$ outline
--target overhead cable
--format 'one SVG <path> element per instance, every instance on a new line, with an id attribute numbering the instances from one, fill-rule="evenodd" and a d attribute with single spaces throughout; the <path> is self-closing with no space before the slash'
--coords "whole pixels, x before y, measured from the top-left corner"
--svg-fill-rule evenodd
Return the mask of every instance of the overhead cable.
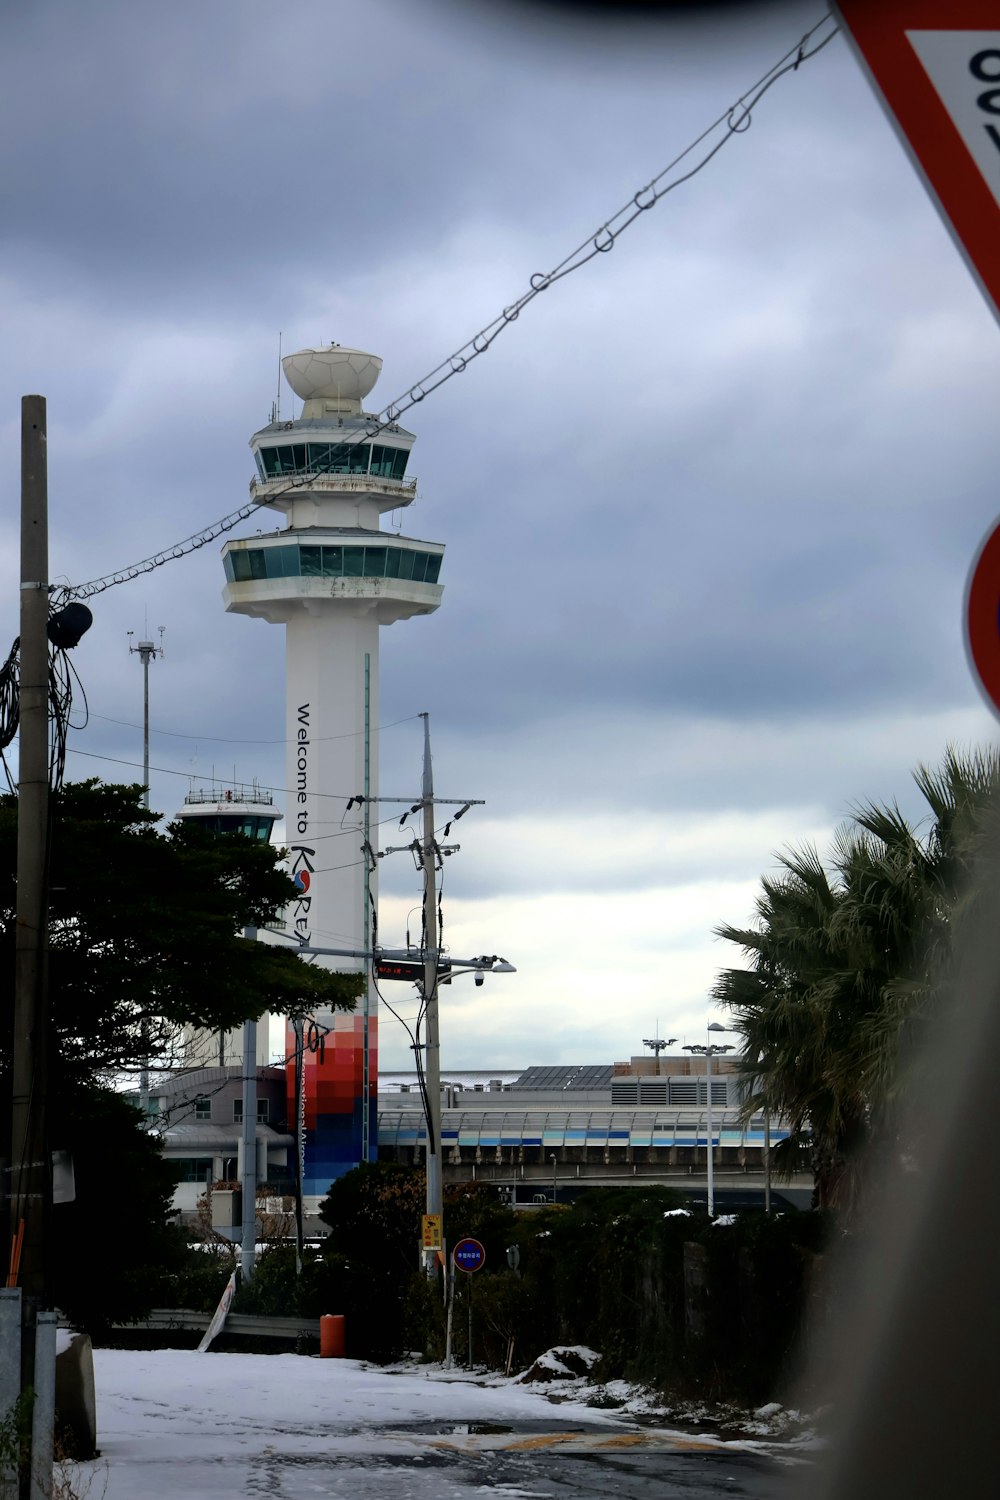
<path id="1" fill-rule="evenodd" d="M 824 49 L 839 31 L 831 14 L 825 14 L 792 48 L 609 218 L 548 272 L 531 274 L 527 289 L 473 336 L 377 414 L 363 414 L 364 426 L 355 438 L 342 440 L 344 449 L 372 439 L 398 423 L 399 417 L 481 357 L 537 296 L 599 256 L 612 250 L 623 233 L 666 195 L 698 174 L 733 137 L 747 132 L 752 122 L 752 110 L 774 84 Z M 89 598 L 191 553 L 212 542 L 252 515 L 258 508 L 312 482 L 313 476 L 305 473 L 278 489 L 252 499 L 225 517 L 151 557 L 87 583 L 62 585 L 56 592 L 61 600 Z M 685 171 L 677 172 L 700 148 L 702 152 Z"/>

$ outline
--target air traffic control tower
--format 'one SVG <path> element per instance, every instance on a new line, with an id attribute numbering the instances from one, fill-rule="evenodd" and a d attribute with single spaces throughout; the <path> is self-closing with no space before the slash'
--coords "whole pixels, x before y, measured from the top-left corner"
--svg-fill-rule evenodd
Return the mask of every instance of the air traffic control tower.
<path id="1" fill-rule="evenodd" d="M 286 820 L 291 872 L 300 893 L 288 914 L 288 930 L 302 944 L 367 951 L 371 944 L 370 896 L 377 899 L 374 873 L 369 874 L 362 846 L 377 842 L 377 816 L 367 803 L 348 809 L 349 798 L 378 795 L 379 627 L 437 610 L 443 592 L 438 580 L 444 546 L 382 530 L 380 518 L 413 503 L 417 482 L 405 474 L 415 436 L 396 425 L 381 428 L 362 408 L 381 371 L 381 358 L 335 344 L 293 353 L 282 360 L 285 379 L 304 404 L 296 421 L 274 420 L 250 440 L 257 471 L 251 483 L 252 499 L 285 515 L 286 528 L 224 545 L 225 608 L 286 626 Z M 330 1030 L 322 1053 L 306 1053 L 304 1195 L 318 1199 L 335 1179 L 361 1161 L 376 1159 L 377 1012 L 370 984 L 354 1015 L 317 1016 Z M 319 961 L 339 970 L 365 969 L 364 959 L 328 958 Z"/>

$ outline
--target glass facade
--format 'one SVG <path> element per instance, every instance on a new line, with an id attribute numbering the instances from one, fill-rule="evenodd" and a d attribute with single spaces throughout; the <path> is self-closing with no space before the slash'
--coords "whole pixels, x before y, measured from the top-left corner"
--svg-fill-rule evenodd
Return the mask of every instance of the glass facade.
<path id="1" fill-rule="evenodd" d="M 167 1158 L 167 1162 L 179 1175 L 178 1180 L 182 1183 L 204 1183 L 214 1175 L 213 1157 Z"/>
<path id="2" fill-rule="evenodd" d="M 268 1100 L 257 1098 L 257 1123 L 267 1124 L 269 1115 Z M 243 1111 L 243 1098 L 235 1098 L 233 1102 L 233 1123 L 242 1124 L 244 1116 Z"/>
<path id="3" fill-rule="evenodd" d="M 328 442 L 314 443 L 292 442 L 259 450 L 256 454 L 259 474 L 266 479 L 282 476 L 312 473 L 367 474 L 396 479 L 404 477 L 410 450 L 367 442 L 333 444 Z"/>
<path id="4" fill-rule="evenodd" d="M 340 577 L 395 578 L 437 584 L 442 560 L 441 554 L 388 545 L 342 545 L 338 543 L 320 544 L 275 544 L 232 551 L 226 554 L 224 563 L 227 579 L 232 583 L 266 578 L 303 577 Z"/>
<path id="5" fill-rule="evenodd" d="M 267 842 L 276 819 L 275 814 L 256 815 L 241 812 L 188 818 L 183 820 L 213 834 L 238 834 L 256 841 Z"/>
<path id="6" fill-rule="evenodd" d="M 463 1111 L 447 1111 L 442 1124 L 441 1139 L 443 1148 L 566 1148 L 705 1147 L 707 1138 L 707 1117 L 704 1111 L 654 1110 L 596 1111 L 541 1110 Z M 385 1108 L 379 1111 L 379 1142 L 383 1147 L 414 1146 L 425 1142 L 425 1125 L 419 1111 Z M 765 1140 L 762 1117 L 745 1124 L 735 1109 L 712 1114 L 713 1140 L 722 1147 L 762 1147 Z M 789 1132 L 785 1125 L 771 1121 L 771 1145 L 785 1139 Z"/>

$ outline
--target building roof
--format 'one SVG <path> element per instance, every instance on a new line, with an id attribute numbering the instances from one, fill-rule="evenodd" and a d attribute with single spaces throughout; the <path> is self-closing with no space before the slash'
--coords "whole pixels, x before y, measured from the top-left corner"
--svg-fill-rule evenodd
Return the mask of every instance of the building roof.
<path id="1" fill-rule="evenodd" d="M 596 1064 L 591 1065 L 535 1065 L 526 1069 L 511 1085 L 511 1091 L 568 1091 L 610 1089 L 612 1074 L 612 1064 Z"/>
<path id="2" fill-rule="evenodd" d="M 170 1126 L 162 1131 L 161 1136 L 164 1152 L 168 1154 L 189 1154 L 204 1152 L 233 1154 L 242 1140 L 242 1125 L 221 1123 L 215 1124 L 205 1121 L 193 1121 Z M 257 1122 L 255 1139 L 270 1146 L 292 1146 L 295 1140 L 291 1135 L 278 1132 L 268 1125 Z"/>

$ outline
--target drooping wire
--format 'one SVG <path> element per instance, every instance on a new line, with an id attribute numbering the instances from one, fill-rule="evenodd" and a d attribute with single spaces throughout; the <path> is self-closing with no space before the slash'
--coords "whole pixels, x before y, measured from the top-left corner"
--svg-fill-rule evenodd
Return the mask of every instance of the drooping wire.
<path id="1" fill-rule="evenodd" d="M 376 862 L 367 855 L 368 861 L 368 893 L 371 910 L 371 929 L 372 935 L 370 973 L 372 986 L 378 999 L 403 1027 L 410 1040 L 410 1049 L 413 1053 L 415 1070 L 424 1113 L 429 1151 L 433 1154 L 433 1124 L 425 1072 L 421 1054 L 423 1045 L 420 1040 L 421 1024 L 425 1008 L 424 987 L 420 986 L 420 1004 L 417 1017 L 413 1027 L 386 998 L 379 985 L 377 977 L 378 923 L 377 907 L 371 888 L 371 876 L 376 867 Z"/>
<path id="2" fill-rule="evenodd" d="M 199 742 L 245 745 L 286 745 L 295 741 L 284 739 L 247 739 L 174 731 L 150 726 L 150 734 L 191 740 Z M 366 731 L 358 730 L 339 734 L 313 737 L 311 743 L 316 744 L 361 737 Z M 131 721 L 125 721 L 91 711 L 90 717 L 120 726 L 140 730 L 144 727 Z M 419 715 L 413 714 L 384 725 L 373 726 L 369 732 L 376 734 L 416 719 Z"/>
<path id="3" fill-rule="evenodd" d="M 85 728 L 88 721 L 88 705 L 82 681 L 65 648 L 54 646 L 50 651 L 49 672 L 49 707 L 51 730 L 50 753 L 50 784 L 53 791 L 58 791 L 64 781 L 68 730 Z M 77 690 L 82 701 L 83 722 L 72 723 L 74 696 Z"/>
<path id="4" fill-rule="evenodd" d="M 58 792 L 64 782 L 68 730 L 86 727 L 88 713 L 86 695 L 82 682 L 65 648 L 50 643 L 48 661 L 49 783 L 53 792 Z M 7 756 L 7 749 L 18 736 L 20 703 L 20 638 L 16 638 L 0 673 L 0 755 L 9 791 L 17 794 L 17 781 Z M 79 694 L 83 707 L 83 721 L 74 725 L 72 721 L 75 693 Z"/>
<path id="5" fill-rule="evenodd" d="M 398 418 L 458 374 L 489 349 L 502 332 L 512 324 L 536 297 L 598 257 L 611 251 L 623 233 L 669 193 L 698 174 L 734 136 L 744 134 L 751 126 L 754 108 L 778 80 L 821 52 L 839 31 L 829 12 L 803 34 L 800 40 L 620 208 L 548 272 L 531 274 L 527 289 L 492 320 L 378 414 L 363 414 L 363 427 L 354 438 L 345 437 L 339 445 L 346 448 L 373 439 L 399 422 Z M 306 474 L 251 500 L 227 516 L 166 549 L 128 567 L 80 585 L 66 584 L 59 591 L 60 600 L 86 599 L 189 554 L 217 539 L 254 513 L 259 507 L 312 482 L 313 475 Z M 704 145 L 703 154 L 683 174 L 671 176 L 684 161 Z M 833 29 L 814 42 L 814 38 L 830 22 Z"/>
<path id="6" fill-rule="evenodd" d="M 19 689 L 19 657 L 20 637 L 14 641 L 6 660 L 0 670 L 0 753 L 10 791 L 17 790 L 4 752 L 18 735 L 20 698 Z"/>

